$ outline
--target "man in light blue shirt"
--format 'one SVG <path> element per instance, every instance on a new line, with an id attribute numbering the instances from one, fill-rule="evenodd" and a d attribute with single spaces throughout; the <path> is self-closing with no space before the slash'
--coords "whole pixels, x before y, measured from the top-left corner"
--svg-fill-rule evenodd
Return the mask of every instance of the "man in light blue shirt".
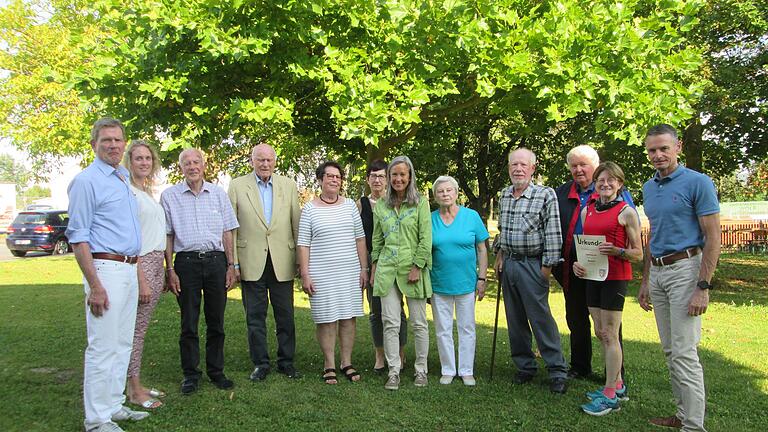
<path id="1" fill-rule="evenodd" d="M 670 125 L 663 124 L 652 127 L 646 134 L 645 145 L 649 159 L 657 172 L 643 187 L 644 206 L 650 225 L 649 253 L 645 254 L 643 277 L 638 295 L 638 302 L 645 311 L 654 310 L 661 343 L 670 374 L 670 380 L 677 404 L 676 415 L 650 419 L 650 423 L 659 426 L 678 428 L 688 431 L 705 431 L 704 424 L 706 402 L 703 371 L 697 350 L 701 335 L 701 315 L 706 312 L 709 300 L 710 282 L 719 259 L 721 235 L 718 201 L 715 186 L 709 177 L 678 164 L 678 155 L 682 150 L 682 143 L 678 138 L 677 131 Z"/>
<path id="2" fill-rule="evenodd" d="M 94 162 L 74 178 L 69 187 L 69 222 L 66 234 L 73 247 L 76 260 L 84 276 L 84 287 L 86 299 L 86 324 L 88 343 L 85 353 L 83 391 L 85 414 L 84 426 L 87 432 L 122 431 L 114 422 L 125 420 L 140 420 L 150 415 L 145 412 L 132 411 L 123 405 L 127 369 L 131 353 L 138 296 L 137 265 L 141 242 L 136 199 L 129 187 L 127 170 L 120 165 L 125 148 L 124 129 L 119 120 L 104 118 L 95 123 L 91 132 L 91 144 L 96 154 Z"/>

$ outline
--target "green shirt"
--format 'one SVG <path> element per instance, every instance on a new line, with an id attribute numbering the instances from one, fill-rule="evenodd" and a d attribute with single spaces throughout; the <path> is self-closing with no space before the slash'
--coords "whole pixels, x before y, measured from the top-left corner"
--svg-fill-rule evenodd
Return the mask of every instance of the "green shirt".
<path id="1" fill-rule="evenodd" d="M 416 206 L 402 204 L 398 212 L 388 205 L 385 199 L 379 199 L 373 210 L 374 227 L 372 243 L 373 247 L 371 258 L 376 265 L 373 295 L 382 297 L 387 295 L 394 283 L 407 298 L 430 298 L 432 293 L 429 269 L 432 265 L 431 246 L 431 217 L 428 201 L 422 197 Z M 414 264 L 422 270 L 419 280 L 414 283 L 408 283 L 408 274 Z"/>

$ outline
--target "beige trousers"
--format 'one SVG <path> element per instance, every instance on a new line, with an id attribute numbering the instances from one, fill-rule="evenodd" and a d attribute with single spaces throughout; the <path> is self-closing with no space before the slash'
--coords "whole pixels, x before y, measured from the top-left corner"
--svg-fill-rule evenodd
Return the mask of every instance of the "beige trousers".
<path id="1" fill-rule="evenodd" d="M 383 344 L 386 361 L 389 366 L 389 375 L 399 375 L 402 366 L 399 354 L 400 348 L 400 341 L 401 299 L 402 295 L 396 284 L 389 291 L 387 295 L 381 298 L 384 344 Z M 427 373 L 427 359 L 429 347 L 429 334 L 426 313 L 426 299 L 406 298 L 408 309 L 409 321 L 413 332 L 416 356 L 414 366 L 415 371 Z"/>
<path id="2" fill-rule="evenodd" d="M 688 307 L 689 301 L 696 287 L 701 261 L 701 254 L 696 256 L 678 261 L 668 266 L 651 266 L 649 278 L 650 293 L 662 347 L 669 370 L 672 388 L 677 404 L 677 416 L 683 423 L 682 431 L 705 431 L 704 422 L 706 402 L 703 371 L 698 355 L 697 348 L 701 334 L 701 316 L 693 317 L 688 315 Z"/>

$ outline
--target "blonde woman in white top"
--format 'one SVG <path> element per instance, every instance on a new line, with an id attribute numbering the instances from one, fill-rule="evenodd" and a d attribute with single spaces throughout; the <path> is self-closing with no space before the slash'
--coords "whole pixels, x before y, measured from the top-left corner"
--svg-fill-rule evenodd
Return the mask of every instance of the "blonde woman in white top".
<path id="1" fill-rule="evenodd" d="M 155 178 L 160 168 L 160 162 L 157 151 L 145 141 L 137 140 L 131 143 L 126 150 L 123 163 L 130 173 L 130 183 L 138 204 L 141 229 L 141 253 L 139 279 L 139 301 L 136 319 L 132 351 L 127 375 L 128 381 L 126 391 L 129 402 L 136 404 L 146 409 L 156 409 L 164 404 L 158 399 L 166 395 L 162 392 L 153 388 L 148 389 L 141 384 L 140 373 L 144 339 L 151 316 L 165 287 L 164 254 L 166 242 L 165 214 L 162 207 L 152 196 Z"/>

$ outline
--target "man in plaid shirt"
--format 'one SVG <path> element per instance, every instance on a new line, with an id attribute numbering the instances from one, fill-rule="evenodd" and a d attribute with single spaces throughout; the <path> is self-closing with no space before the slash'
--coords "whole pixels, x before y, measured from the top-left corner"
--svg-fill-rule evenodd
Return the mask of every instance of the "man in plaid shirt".
<path id="1" fill-rule="evenodd" d="M 518 370 L 514 380 L 516 384 L 525 384 L 532 380 L 538 368 L 532 348 L 531 331 L 535 337 L 542 357 L 546 363 L 550 378 L 550 390 L 554 393 L 565 394 L 567 387 L 567 366 L 562 352 L 558 328 L 549 308 L 548 299 L 550 270 L 560 260 L 561 232 L 557 199 L 553 188 L 532 184 L 531 180 L 536 164 L 536 156 L 531 150 L 521 148 L 511 152 L 509 156 L 509 173 L 512 184 L 501 192 L 498 228 L 500 232 L 495 245 L 496 257 L 495 270 L 502 285 L 512 358 Z"/>

